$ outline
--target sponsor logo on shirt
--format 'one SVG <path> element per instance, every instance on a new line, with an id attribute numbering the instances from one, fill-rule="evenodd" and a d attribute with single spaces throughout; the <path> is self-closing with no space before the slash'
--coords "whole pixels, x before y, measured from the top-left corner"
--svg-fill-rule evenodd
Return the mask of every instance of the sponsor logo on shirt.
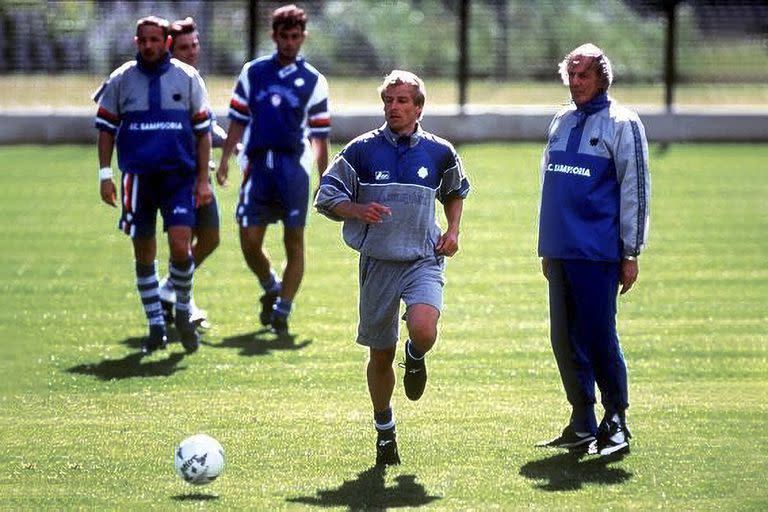
<path id="1" fill-rule="evenodd" d="M 577 175 L 587 177 L 591 177 L 591 169 L 585 167 L 573 166 L 562 164 L 553 164 L 549 163 L 547 167 L 547 172 L 555 172 L 567 174 Z"/>
<path id="2" fill-rule="evenodd" d="M 177 215 L 182 214 L 180 215 L 186 214 L 188 213 L 188 209 L 184 207 L 178 206 L 174 208 L 172 213 L 175 215 Z"/>
<path id="3" fill-rule="evenodd" d="M 388 180 L 390 177 L 390 175 L 388 171 L 376 171 L 375 174 L 375 180 L 378 181 Z"/>
<path id="4" fill-rule="evenodd" d="M 178 131 L 183 130 L 182 123 L 178 122 L 133 122 L 128 124 L 128 129 L 132 131 L 155 131 L 174 130 Z"/>

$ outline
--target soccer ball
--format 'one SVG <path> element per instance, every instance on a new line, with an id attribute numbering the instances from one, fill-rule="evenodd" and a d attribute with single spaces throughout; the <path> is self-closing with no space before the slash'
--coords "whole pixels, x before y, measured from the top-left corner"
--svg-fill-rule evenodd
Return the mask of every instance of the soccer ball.
<path id="1" fill-rule="evenodd" d="M 211 436 L 204 434 L 196 434 L 185 439 L 176 447 L 174 458 L 175 468 L 178 475 L 187 482 L 194 485 L 205 485 L 216 479 L 223 470 L 225 461 L 224 450 L 219 442 Z"/>

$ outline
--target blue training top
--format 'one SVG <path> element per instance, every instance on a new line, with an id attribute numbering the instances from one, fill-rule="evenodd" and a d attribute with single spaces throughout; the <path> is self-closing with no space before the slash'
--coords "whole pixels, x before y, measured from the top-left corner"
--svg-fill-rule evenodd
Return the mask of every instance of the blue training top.
<path id="1" fill-rule="evenodd" d="M 127 62 L 113 72 L 94 95 L 99 106 L 95 121 L 96 128 L 116 135 L 116 144 L 119 168 L 124 172 L 137 173 L 177 171 L 196 173 L 196 136 L 210 131 L 211 125 L 208 97 L 204 82 L 195 68 L 170 57 L 169 52 L 157 65 L 149 65 L 138 54 L 135 60 Z"/>

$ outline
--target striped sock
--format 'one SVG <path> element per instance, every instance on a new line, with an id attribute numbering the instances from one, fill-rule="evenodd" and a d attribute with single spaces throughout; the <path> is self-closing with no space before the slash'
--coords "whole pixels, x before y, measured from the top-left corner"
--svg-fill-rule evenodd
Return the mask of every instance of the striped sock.
<path id="1" fill-rule="evenodd" d="M 170 276 L 173 283 L 176 294 L 176 303 L 175 307 L 176 313 L 183 323 L 185 317 L 188 321 L 190 314 L 190 303 L 192 291 L 195 265 L 190 256 L 186 261 L 179 263 L 171 261 L 169 265 Z"/>
<path id="2" fill-rule="evenodd" d="M 159 285 L 156 270 L 156 262 L 149 264 L 144 264 L 135 261 L 136 285 L 149 325 L 164 325 L 164 318 L 159 296 Z"/>

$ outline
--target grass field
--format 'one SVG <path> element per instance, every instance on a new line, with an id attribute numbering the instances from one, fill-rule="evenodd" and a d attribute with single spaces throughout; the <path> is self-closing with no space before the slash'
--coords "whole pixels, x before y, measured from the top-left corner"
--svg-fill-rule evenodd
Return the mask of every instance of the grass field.
<path id="1" fill-rule="evenodd" d="M 557 432 L 567 419 L 566 405 L 549 345 L 545 285 L 534 250 L 540 145 L 468 145 L 460 148 L 474 188 L 465 209 L 460 253 L 450 261 L 440 339 L 429 359 L 430 379 L 425 396 L 417 404 L 405 400 L 399 380 L 394 397 L 403 465 L 381 472 L 372 467 L 374 437 L 363 371 L 367 354 L 353 343 L 356 323 L 356 255 L 339 241 L 339 226 L 313 214 L 308 227 L 308 267 L 292 322 L 293 341 L 282 343 L 258 331 L 255 303 L 260 292 L 239 254 L 232 212 L 236 189 L 219 189 L 222 218 L 222 246 L 196 275 L 196 298 L 215 324 L 198 353 L 186 357 L 178 343 L 143 360 L 136 353 L 146 327 L 134 287 L 130 243 L 115 227 L 117 212 L 98 201 L 95 147 L 0 147 L 0 401 L 0 509 L 42 510 L 248 509 L 369 509 L 484 510 L 765 510 L 768 506 L 768 445 L 766 435 L 768 416 L 768 237 L 768 147 L 753 145 L 674 145 L 664 150 L 652 146 L 651 164 L 653 185 L 651 237 L 635 290 L 620 300 L 619 324 L 630 373 L 632 455 L 614 463 L 533 448 L 533 442 Z M 173 475 L 172 452 L 177 441 L 199 431 L 218 437 L 228 453 L 223 477 L 205 488 L 192 488 Z M 270 251 L 279 257 L 278 235 L 271 233 Z"/>

